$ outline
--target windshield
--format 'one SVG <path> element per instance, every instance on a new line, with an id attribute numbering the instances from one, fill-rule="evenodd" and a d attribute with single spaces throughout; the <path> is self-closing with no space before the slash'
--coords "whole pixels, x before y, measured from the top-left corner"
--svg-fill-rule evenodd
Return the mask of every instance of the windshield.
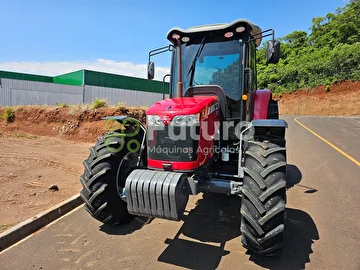
<path id="1" fill-rule="evenodd" d="M 182 66 L 183 72 L 183 95 L 188 87 L 198 85 L 205 85 L 214 84 L 222 87 L 229 98 L 236 101 L 240 100 L 241 94 L 241 64 L 242 40 L 232 40 L 234 41 L 205 43 L 203 48 L 196 61 L 193 69 L 191 69 L 192 62 L 193 62 L 199 49 L 200 44 L 194 44 L 190 45 L 182 44 L 182 55 L 183 62 Z M 177 62 L 176 49 L 174 59 L 172 85 L 172 95 L 174 98 L 176 92 L 177 70 Z"/>

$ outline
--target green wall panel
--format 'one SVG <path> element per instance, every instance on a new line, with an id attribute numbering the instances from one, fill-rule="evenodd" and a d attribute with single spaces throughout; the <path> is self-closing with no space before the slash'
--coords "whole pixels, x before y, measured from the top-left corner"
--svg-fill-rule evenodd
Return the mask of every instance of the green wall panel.
<path id="1" fill-rule="evenodd" d="M 148 92 L 159 93 L 163 93 L 163 83 L 159 81 L 150 80 L 121 75 L 99 72 L 87 70 L 80 70 L 78 71 L 72 72 L 60 75 L 54 77 L 21 73 L 4 71 L 0 71 L 0 78 L 4 78 L 22 80 L 26 80 L 42 82 L 46 82 L 79 86 L 84 85 L 89 85 L 114 88 L 125 89 Z M 165 92 L 169 94 L 169 83 L 165 83 Z"/>
<path id="2" fill-rule="evenodd" d="M 59 84 L 65 84 L 79 86 L 83 85 L 84 72 L 83 70 L 79 70 L 74 72 L 68 73 L 53 77 L 53 82 Z"/>
<path id="3" fill-rule="evenodd" d="M 53 78 L 49 76 L 45 76 L 39 75 L 29 74 L 14 72 L 4 71 L 0 71 L 0 78 L 12 79 L 19 80 L 35 81 L 40 82 L 53 82 Z"/>
<path id="4" fill-rule="evenodd" d="M 121 75 L 112 74 L 100 72 L 85 70 L 84 83 L 85 85 L 89 85 L 105 87 L 126 89 L 133 90 L 141 91 L 158 93 L 162 93 L 163 89 L 163 83 L 159 81 L 153 81 L 145 79 L 132 77 Z M 169 91 L 169 83 L 165 84 L 166 93 L 170 92 Z"/>

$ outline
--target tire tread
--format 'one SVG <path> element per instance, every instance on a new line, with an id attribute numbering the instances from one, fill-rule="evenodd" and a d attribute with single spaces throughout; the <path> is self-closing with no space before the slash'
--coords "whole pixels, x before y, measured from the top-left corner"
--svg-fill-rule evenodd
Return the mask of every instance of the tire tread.
<path id="1" fill-rule="evenodd" d="M 248 249 L 251 253 L 268 256 L 277 255 L 282 245 L 284 231 L 285 217 L 286 183 L 286 149 L 268 141 L 249 141 L 245 154 L 245 160 L 244 173 L 245 171 L 244 184 L 242 190 L 242 201 L 241 212 L 242 216 L 241 229 L 242 236 L 241 239 L 243 246 Z"/>

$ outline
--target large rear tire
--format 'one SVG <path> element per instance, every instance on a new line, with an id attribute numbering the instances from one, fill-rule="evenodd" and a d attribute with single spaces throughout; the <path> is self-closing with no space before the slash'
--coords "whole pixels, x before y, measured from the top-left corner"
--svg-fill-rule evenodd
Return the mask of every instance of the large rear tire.
<path id="1" fill-rule="evenodd" d="M 85 203 L 85 209 L 95 218 L 103 223 L 112 224 L 126 223 L 131 220 L 132 216 L 128 213 L 126 202 L 121 199 L 120 194 L 125 185 L 126 178 L 135 167 L 138 155 L 137 153 L 130 153 L 127 147 L 128 138 L 114 132 L 106 135 L 105 137 L 99 138 L 95 146 L 91 147 L 88 159 L 83 162 L 85 168 L 84 173 L 79 179 L 84 189 L 79 193 Z"/>
<path id="2" fill-rule="evenodd" d="M 250 141 L 245 153 L 245 164 L 244 169 L 245 173 L 242 191 L 242 199 L 241 212 L 242 216 L 241 225 L 241 239 L 243 246 L 253 253 L 268 256 L 277 255 L 282 246 L 284 229 L 285 215 L 286 185 L 286 149 L 275 144 L 265 141 L 264 142 Z"/>

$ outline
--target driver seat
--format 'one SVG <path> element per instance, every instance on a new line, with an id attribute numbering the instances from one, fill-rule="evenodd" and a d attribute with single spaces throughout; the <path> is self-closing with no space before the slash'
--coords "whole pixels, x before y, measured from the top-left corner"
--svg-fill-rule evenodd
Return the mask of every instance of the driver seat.
<path id="1" fill-rule="evenodd" d="M 198 85 L 196 86 L 192 86 L 188 88 L 185 92 L 184 97 L 203 96 L 217 96 L 220 104 L 221 114 L 222 112 L 223 119 L 226 119 L 229 115 L 230 117 L 230 112 L 227 106 L 226 101 L 226 96 L 224 91 L 223 88 L 217 85 Z"/>

